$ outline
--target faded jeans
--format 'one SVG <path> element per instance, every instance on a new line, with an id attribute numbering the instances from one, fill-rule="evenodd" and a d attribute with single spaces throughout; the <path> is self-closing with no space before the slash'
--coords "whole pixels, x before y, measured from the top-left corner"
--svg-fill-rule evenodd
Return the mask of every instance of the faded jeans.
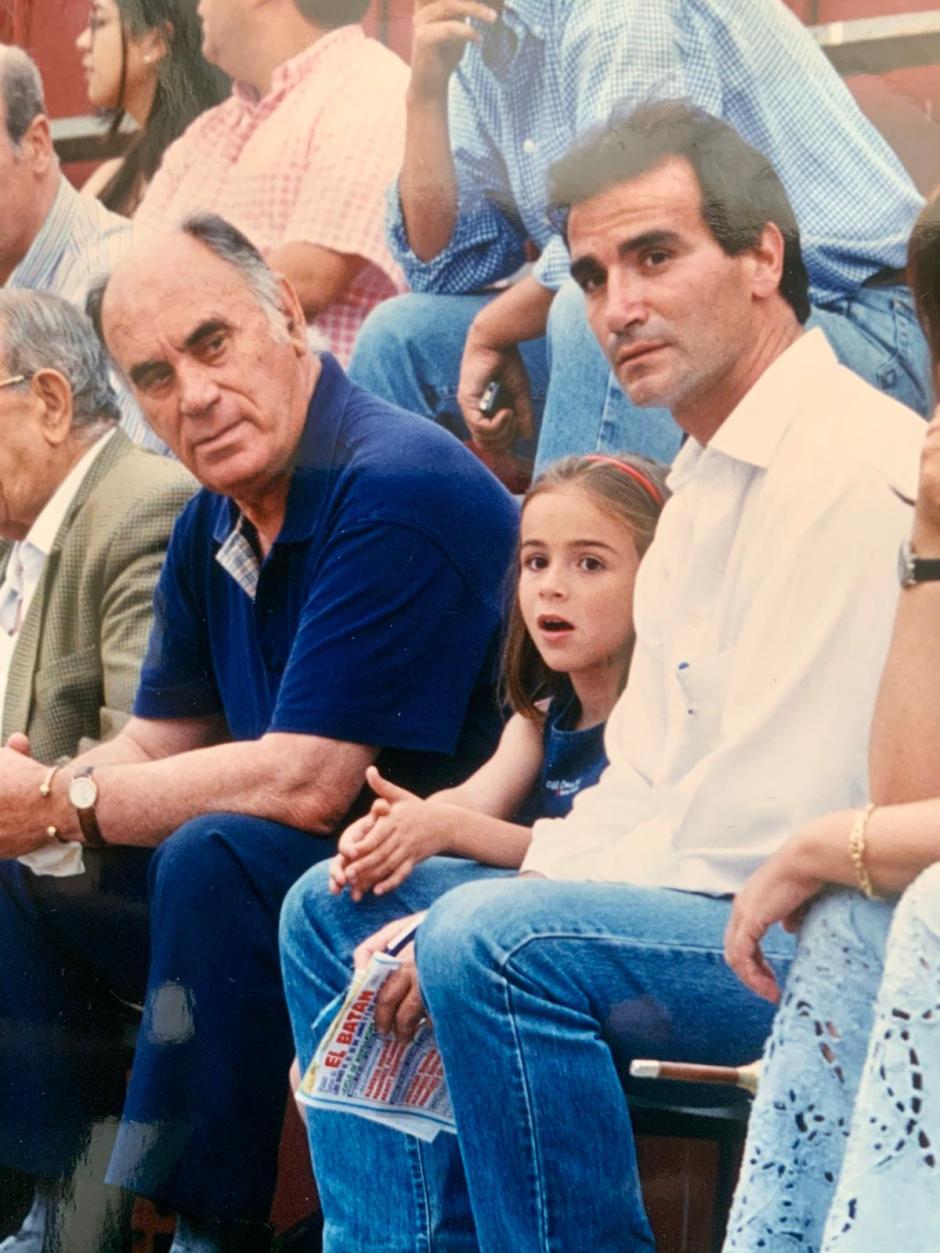
<path id="1" fill-rule="evenodd" d="M 623 1084 L 631 1059 L 646 1056 L 738 1065 L 759 1055 L 774 1009 L 746 990 L 723 963 L 722 941 L 731 901 L 672 890 L 524 878 L 438 857 L 422 864 L 394 894 L 358 905 L 326 896 L 326 871 L 316 867 L 291 890 L 282 913 L 282 956 L 285 984 L 301 1061 L 306 1064 L 349 978 L 351 949 L 385 922 L 436 901 L 417 935 L 418 975 L 442 1053 L 458 1125 L 459 1141 L 442 1132 L 430 1146 L 352 1115 L 311 1111 L 309 1134 L 324 1209 L 326 1253 L 357 1247 L 383 1253 L 482 1249 L 486 1253 L 601 1253 L 654 1247 L 639 1188 L 632 1132 Z M 780 970 L 787 965 L 793 941 L 775 928 L 764 949 Z"/>

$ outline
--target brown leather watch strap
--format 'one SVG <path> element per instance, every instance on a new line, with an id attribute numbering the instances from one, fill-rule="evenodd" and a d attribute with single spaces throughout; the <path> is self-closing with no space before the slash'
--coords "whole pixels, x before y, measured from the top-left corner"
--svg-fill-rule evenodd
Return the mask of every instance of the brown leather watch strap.
<path id="1" fill-rule="evenodd" d="M 81 808 L 76 805 L 75 807 L 80 827 L 85 843 L 92 847 L 105 847 L 106 843 L 102 835 L 97 819 L 94 807 Z M 74 778 L 91 776 L 94 766 L 85 766 L 76 771 Z"/>

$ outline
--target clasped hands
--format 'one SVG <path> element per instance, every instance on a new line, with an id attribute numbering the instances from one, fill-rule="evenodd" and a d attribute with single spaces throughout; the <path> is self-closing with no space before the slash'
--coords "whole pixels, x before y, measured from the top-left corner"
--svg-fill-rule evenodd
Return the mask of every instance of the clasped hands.
<path id="1" fill-rule="evenodd" d="M 449 807 L 444 803 L 425 800 L 383 778 L 376 767 L 370 766 L 366 773 L 366 780 L 376 797 L 368 813 L 350 825 L 340 837 L 337 853 L 330 865 L 330 892 L 337 895 L 347 888 L 357 903 L 371 889 L 377 897 L 399 886 L 419 862 L 442 851 L 446 844 L 445 821 Z"/>

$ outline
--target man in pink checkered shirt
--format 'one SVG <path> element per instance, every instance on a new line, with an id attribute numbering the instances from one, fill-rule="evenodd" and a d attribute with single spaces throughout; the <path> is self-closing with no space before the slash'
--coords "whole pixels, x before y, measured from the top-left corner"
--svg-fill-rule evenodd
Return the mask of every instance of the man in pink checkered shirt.
<path id="1" fill-rule="evenodd" d="M 403 276 L 386 247 L 383 224 L 385 190 L 398 174 L 402 158 L 407 67 L 395 54 L 365 35 L 358 23 L 370 0 L 200 0 L 205 55 L 235 79 L 231 99 L 201 115 L 169 150 L 135 217 L 146 224 L 168 225 L 197 210 L 212 210 L 236 224 L 296 288 L 309 324 L 345 366 L 360 325 L 378 301 L 404 290 Z"/>

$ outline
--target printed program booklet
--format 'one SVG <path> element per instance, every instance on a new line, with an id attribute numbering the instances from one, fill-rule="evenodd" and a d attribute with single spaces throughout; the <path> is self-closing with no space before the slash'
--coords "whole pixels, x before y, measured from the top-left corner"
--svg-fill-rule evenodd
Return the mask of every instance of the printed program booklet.
<path id="1" fill-rule="evenodd" d="M 321 1041 L 297 1091 L 298 1100 L 310 1106 L 356 1114 L 426 1140 L 431 1140 L 442 1130 L 455 1132 L 455 1123 L 440 1056 L 430 1022 L 421 1023 L 412 1042 L 401 1043 L 393 1037 L 379 1034 L 374 1023 L 375 1002 L 385 981 L 402 963 L 388 953 L 375 953 L 366 967 L 356 974 L 341 1007 Z"/>

